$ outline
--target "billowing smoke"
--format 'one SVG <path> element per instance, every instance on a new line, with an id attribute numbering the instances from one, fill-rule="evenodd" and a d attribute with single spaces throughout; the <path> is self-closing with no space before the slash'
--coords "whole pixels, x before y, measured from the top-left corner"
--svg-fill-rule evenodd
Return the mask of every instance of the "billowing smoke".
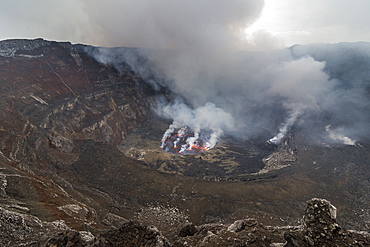
<path id="1" fill-rule="evenodd" d="M 207 102 L 211 102 L 230 114 L 234 120 L 234 129 L 226 129 L 229 133 L 235 131 L 240 135 L 251 136 L 260 132 L 264 129 L 268 129 L 272 134 L 276 131 L 276 136 L 270 139 L 269 143 L 279 144 L 296 120 L 306 113 L 317 113 L 320 109 L 321 99 L 335 84 L 323 70 L 326 64 L 318 62 L 308 56 L 294 60 L 286 51 L 275 53 L 231 53 L 225 61 L 203 61 L 198 63 L 194 61 L 189 65 L 186 60 L 179 68 L 167 64 L 161 67 L 170 80 L 170 88 L 177 93 L 182 95 L 191 106 L 196 109 Z M 192 68 L 188 74 L 180 68 L 188 68 Z M 179 57 L 174 57 L 173 61 L 180 59 L 179 63 L 183 62 Z M 278 123 L 278 118 L 283 123 Z M 157 65 L 162 63 L 157 61 Z M 175 72 L 180 69 L 180 73 Z"/>
<path id="2" fill-rule="evenodd" d="M 370 58 L 370 47 L 362 44 L 355 44 L 350 48 L 339 45 L 337 50 L 327 45 L 306 47 L 296 46 L 289 49 L 278 49 L 279 43 L 267 33 L 251 40 L 242 35 L 242 31 L 257 19 L 263 6 L 263 1 L 248 0 L 230 1 L 190 1 L 162 0 L 160 1 L 138 1 L 123 10 L 124 21 L 121 30 L 113 35 L 106 35 L 111 39 L 122 39 L 129 46 L 141 46 L 147 49 L 119 48 L 98 48 L 89 50 L 99 61 L 112 64 L 121 72 L 130 69 L 138 73 L 156 89 L 166 87 L 179 96 L 183 101 L 169 102 L 158 107 L 160 115 L 174 120 L 164 135 L 164 139 L 176 130 L 185 127 L 191 128 L 196 138 L 206 135 L 208 144 L 213 147 L 223 133 L 234 134 L 250 137 L 268 131 L 270 136 L 264 140 L 278 145 L 293 125 L 300 125 L 313 138 L 324 140 L 342 140 L 333 136 L 339 132 L 351 140 L 361 139 L 369 133 L 367 126 L 370 114 L 369 99 L 366 93 L 369 89 L 367 74 L 345 74 L 346 65 L 351 67 L 351 71 L 356 71 L 353 64 L 362 56 Z M 367 73 L 370 60 L 360 59 L 361 73 Z M 345 62 L 349 53 L 353 55 L 352 63 Z M 126 18 L 132 18 L 129 25 Z M 331 125 L 329 129 L 324 128 Z"/>
<path id="3" fill-rule="evenodd" d="M 162 143 L 176 130 L 184 127 L 185 126 L 194 131 L 194 137 L 188 139 L 189 144 L 201 137 L 207 141 L 207 149 L 214 147 L 217 142 L 219 137 L 222 135 L 224 130 L 229 131 L 233 129 L 235 125 L 233 117 L 228 113 L 217 107 L 212 103 L 208 102 L 203 106 L 193 109 L 189 108 L 189 106 L 181 102 L 176 102 L 173 104 L 169 104 L 161 108 L 157 113 L 164 117 L 173 119 L 173 122 L 163 136 Z"/>

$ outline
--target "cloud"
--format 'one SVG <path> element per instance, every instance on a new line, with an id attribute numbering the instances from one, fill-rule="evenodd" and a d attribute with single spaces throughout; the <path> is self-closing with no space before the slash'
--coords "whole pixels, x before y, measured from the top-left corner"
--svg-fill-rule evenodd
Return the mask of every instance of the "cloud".
<path id="1" fill-rule="evenodd" d="M 73 42 L 103 46 L 122 46 L 156 48 L 177 48 L 185 49 L 196 46 L 201 50 L 209 45 L 221 47 L 237 47 L 240 43 L 240 39 L 244 39 L 242 31 L 259 16 L 264 4 L 263 0 L 236 0 L 232 1 L 220 0 L 215 1 L 209 0 L 198 1 L 194 0 L 183 1 L 179 0 L 126 0 L 120 1 L 116 0 L 102 1 L 93 0 L 89 1 L 79 0 L 54 1 L 36 0 L 32 2 L 16 0 L 9 1 L 3 0 L 0 12 L 0 26 L 2 30 L 1 38 L 14 38 L 19 37 L 32 38 L 39 37 L 56 40 L 67 40 Z"/>
<path id="2" fill-rule="evenodd" d="M 68 0 L 60 1 L 38 0 L 31 1 L 13 0 L 2 0 L 0 11 L 0 26 L 1 30 L 0 39 L 17 38 L 32 38 L 41 37 L 47 39 L 112 47 L 117 46 L 182 48 L 198 46 L 209 46 L 230 47 L 246 49 L 262 49 L 267 44 L 271 43 L 270 39 L 280 39 L 280 44 L 290 45 L 298 43 L 306 44 L 311 43 L 370 40 L 370 34 L 368 30 L 370 1 L 364 0 L 337 0 L 315 1 L 301 0 L 297 1 L 289 0 L 235 0 L 231 1 L 221 0 L 186 1 L 174 0 L 109 0 L 105 1 L 91 0 Z M 242 42 L 245 38 L 244 29 L 254 24 L 254 36 L 247 45 Z M 217 37 L 213 41 L 209 39 L 207 43 L 203 43 L 206 37 Z M 254 47 L 253 43 L 257 43 L 258 48 Z M 278 44 L 274 41 L 272 45 Z"/>
<path id="3" fill-rule="evenodd" d="M 175 0 L 160 0 L 156 1 L 144 0 L 127 0 L 123 1 L 114 1 L 110 4 L 106 2 L 96 1 L 90 1 L 86 5 L 86 9 L 90 14 L 92 25 L 97 25 L 100 29 L 100 35 L 104 43 L 112 44 L 118 41 L 126 46 L 157 48 L 193 49 L 196 47 L 202 50 L 209 46 L 226 47 L 230 48 L 235 45 L 235 39 L 239 34 L 240 30 L 251 24 L 258 16 L 263 6 L 263 1 L 241 0 L 230 1 L 222 0 L 215 1 L 209 0 L 200 1 L 192 0 L 187 1 Z"/>
<path id="4" fill-rule="evenodd" d="M 93 37 L 92 29 L 90 27 L 88 13 L 84 11 L 83 3 L 80 1 L 67 0 L 63 1 L 54 1 L 36 0 L 34 1 L 8 0 L 1 1 L 0 16 L 0 27 L 2 31 L 1 36 L 2 39 L 17 38 L 37 38 L 41 37 L 47 39 L 69 41 L 75 42 L 84 41 L 89 44 L 93 42 L 89 39 Z"/>
<path id="5" fill-rule="evenodd" d="M 317 1 L 301 0 L 297 1 L 289 0 L 266 0 L 264 9 L 261 17 L 257 22 L 252 25 L 251 29 L 255 31 L 259 30 L 263 30 L 270 33 L 287 46 L 298 44 L 325 43 L 334 43 L 346 41 L 370 41 L 370 34 L 367 23 L 370 23 L 370 17 L 367 12 L 370 7 L 370 2 L 366 0 L 356 0 L 352 1 L 346 0 L 333 0 Z"/>

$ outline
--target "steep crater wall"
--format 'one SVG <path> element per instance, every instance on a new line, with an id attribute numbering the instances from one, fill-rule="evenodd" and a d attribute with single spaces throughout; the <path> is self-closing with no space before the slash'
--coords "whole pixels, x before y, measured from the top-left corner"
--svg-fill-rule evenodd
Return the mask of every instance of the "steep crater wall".
<path id="1" fill-rule="evenodd" d="M 25 161 L 33 156 L 44 156 L 46 149 L 60 153 L 73 153 L 75 140 L 92 140 L 115 145 L 119 144 L 129 131 L 145 120 L 150 110 L 150 106 L 153 102 L 154 90 L 137 75 L 129 71 L 124 74 L 120 74 L 113 68 L 107 65 L 100 64 L 85 53 L 83 47 L 78 48 L 70 43 L 58 43 L 38 39 L 36 40 L 12 40 L 0 42 L 0 83 L 2 88 L 0 133 L 1 137 L 0 150 L 5 156 L 13 160 L 20 160 L 32 165 L 32 160 Z"/>
<path id="2" fill-rule="evenodd" d="M 113 147 L 117 146 L 131 130 L 147 119 L 156 91 L 139 76 L 130 70 L 121 73 L 111 66 L 99 63 L 85 52 L 84 46 L 76 45 L 66 42 L 56 42 L 37 39 L 35 40 L 8 40 L 0 42 L 0 85 L 1 89 L 0 106 L 0 155 L 1 201 L 0 206 L 14 209 L 18 212 L 26 212 L 39 217 L 43 220 L 65 220 L 69 226 L 80 229 L 87 228 L 100 228 L 118 226 L 122 223 L 122 218 L 108 212 L 104 205 L 114 204 L 114 199 L 107 193 L 89 188 L 81 181 L 74 183 L 71 179 L 72 164 L 79 159 L 81 143 L 87 141 L 109 145 Z M 80 209 L 75 212 L 65 208 Z M 101 226 L 102 218 L 106 223 Z"/>

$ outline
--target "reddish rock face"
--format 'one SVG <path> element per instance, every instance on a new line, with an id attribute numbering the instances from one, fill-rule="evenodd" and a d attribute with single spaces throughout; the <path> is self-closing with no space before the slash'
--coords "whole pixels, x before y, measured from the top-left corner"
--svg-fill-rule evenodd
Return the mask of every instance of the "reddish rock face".
<path id="1" fill-rule="evenodd" d="M 84 47 L 68 43 L 52 42 L 38 39 L 36 40 L 10 40 L 0 42 L 0 86 L 1 90 L 0 105 L 0 163 L 10 174 L 2 176 L 4 181 L 3 196 L 9 199 L 17 198 L 29 205 L 35 205 L 35 215 L 52 219 L 70 219 L 68 223 L 81 228 L 82 219 L 91 215 L 96 215 L 95 209 L 79 204 L 86 199 L 73 199 L 74 188 L 67 192 L 56 184 L 56 180 L 47 176 L 56 176 L 56 169 L 69 170 L 71 164 L 79 159 L 80 142 L 88 140 L 117 146 L 128 132 L 147 119 L 155 92 L 138 76 L 130 72 L 121 74 L 108 65 L 100 64 L 84 52 Z M 85 214 L 71 215 L 58 208 L 63 205 L 75 205 L 84 209 Z M 24 177 L 19 180 L 17 176 Z"/>
<path id="2" fill-rule="evenodd" d="M 127 132 L 145 119 L 152 99 L 152 93 L 147 85 L 139 88 L 135 85 L 142 83 L 139 77 L 131 73 L 121 75 L 111 67 L 99 64 L 92 58 L 82 51 L 78 52 L 76 47 L 68 43 L 60 43 L 41 40 L 11 40 L 1 42 L 2 54 L 0 58 L 0 85 L 2 89 L 0 134 L 3 141 L 1 149 L 4 154 L 16 157 L 18 151 L 15 147 L 20 143 L 20 139 L 25 140 L 24 135 L 31 135 L 36 131 L 41 131 L 43 140 L 38 136 L 38 145 L 45 144 L 56 150 L 69 153 L 73 145 L 73 141 L 90 139 L 116 145 L 120 143 Z M 61 145 L 65 143 L 68 147 Z"/>

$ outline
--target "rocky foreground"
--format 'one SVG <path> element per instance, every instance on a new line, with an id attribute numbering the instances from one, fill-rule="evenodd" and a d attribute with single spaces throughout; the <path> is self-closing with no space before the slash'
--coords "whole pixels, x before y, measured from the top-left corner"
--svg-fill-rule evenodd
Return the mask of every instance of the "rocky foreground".
<path id="1" fill-rule="evenodd" d="M 370 246 L 370 234 L 366 232 L 353 231 L 344 229 L 336 223 L 337 210 L 328 200 L 315 198 L 308 201 L 306 210 L 302 220 L 302 224 L 297 226 L 265 226 L 253 218 L 238 220 L 231 224 L 212 223 L 196 226 L 190 222 L 184 222 L 162 232 L 155 226 L 147 226 L 137 221 L 129 221 L 118 228 L 94 235 L 90 232 L 71 230 L 63 221 L 43 222 L 36 217 L 13 212 L 2 208 L 0 210 L 1 217 L 0 244 L 4 246 L 77 246 L 160 246 L 284 246 L 288 247 L 317 246 Z M 175 222 L 178 215 L 174 213 L 170 215 L 165 217 L 173 217 Z M 168 218 L 162 218 L 164 222 Z"/>

